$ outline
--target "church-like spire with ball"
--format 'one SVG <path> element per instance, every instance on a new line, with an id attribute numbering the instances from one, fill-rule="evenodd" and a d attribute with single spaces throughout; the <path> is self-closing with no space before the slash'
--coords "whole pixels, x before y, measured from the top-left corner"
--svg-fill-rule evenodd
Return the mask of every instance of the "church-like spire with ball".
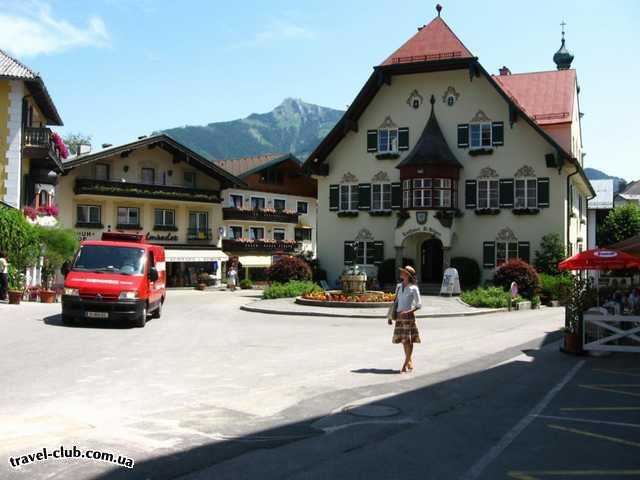
<path id="1" fill-rule="evenodd" d="M 558 70 L 565 70 L 570 68 L 571 64 L 574 59 L 574 55 L 568 51 L 565 45 L 565 28 L 566 24 L 563 20 L 562 24 L 561 22 L 562 32 L 561 48 L 553 55 L 553 60 L 556 65 Z"/>

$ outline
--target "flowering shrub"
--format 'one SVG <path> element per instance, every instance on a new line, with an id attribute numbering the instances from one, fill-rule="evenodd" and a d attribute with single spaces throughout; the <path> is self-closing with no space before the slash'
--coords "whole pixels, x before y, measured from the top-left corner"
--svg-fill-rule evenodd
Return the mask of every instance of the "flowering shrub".
<path id="1" fill-rule="evenodd" d="M 59 154 L 62 159 L 66 159 L 68 157 L 69 153 L 68 149 L 66 145 L 63 140 L 58 133 L 52 131 L 51 136 L 54 143 L 55 147 Z"/>
<path id="2" fill-rule="evenodd" d="M 471 306 L 481 308 L 506 308 L 508 305 L 511 297 L 510 293 L 499 287 L 492 287 L 484 288 L 480 287 L 473 290 L 468 290 L 461 293 L 461 300 Z"/>
<path id="3" fill-rule="evenodd" d="M 58 207 L 51 205 L 47 206 L 42 206 L 37 209 L 37 213 L 40 215 L 57 217 L 59 213 L 59 211 Z"/>
<path id="4" fill-rule="evenodd" d="M 242 237 L 238 238 L 230 239 L 240 243 L 248 243 L 271 244 L 294 244 L 297 242 L 294 240 L 285 240 L 263 239 L 254 239 L 247 237 Z"/>
<path id="5" fill-rule="evenodd" d="M 286 283 L 293 280 L 310 281 L 312 278 L 312 271 L 310 266 L 303 260 L 299 258 L 290 256 L 284 256 L 280 258 L 267 269 L 267 277 L 271 282 Z"/>
<path id="6" fill-rule="evenodd" d="M 38 213 L 38 212 L 35 208 L 30 206 L 26 206 L 23 210 L 23 214 L 29 219 L 32 220 L 36 220 Z"/>
<path id="7" fill-rule="evenodd" d="M 510 288 L 511 283 L 514 281 L 517 283 L 519 291 L 524 297 L 531 298 L 540 286 L 540 280 L 538 274 L 532 266 L 525 262 L 519 259 L 512 259 L 500 266 L 496 271 L 493 282 L 497 286 L 502 286 L 505 290 Z"/>
<path id="8" fill-rule="evenodd" d="M 319 291 L 315 292 L 305 293 L 301 296 L 306 299 L 321 301 L 342 302 L 369 303 L 380 303 L 393 302 L 395 299 L 395 293 L 373 292 L 369 292 L 362 294 L 349 294 Z"/>

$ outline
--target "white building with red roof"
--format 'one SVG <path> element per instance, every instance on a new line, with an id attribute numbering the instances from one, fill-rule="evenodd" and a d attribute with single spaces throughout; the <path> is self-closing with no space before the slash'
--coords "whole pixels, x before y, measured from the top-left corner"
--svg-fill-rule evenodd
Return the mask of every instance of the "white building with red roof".
<path id="1" fill-rule="evenodd" d="M 445 267 L 462 264 L 455 257 L 469 257 L 478 263 L 485 279 L 491 277 L 495 268 L 508 259 L 519 258 L 532 263 L 543 235 L 557 232 L 570 254 L 586 247 L 586 203 L 595 194 L 584 173 L 577 74 L 570 66 L 574 56 L 566 49 L 563 31 L 562 46 L 553 57 L 556 68 L 545 72 L 513 73 L 504 66 L 497 75 L 490 75 L 447 24 L 439 14 L 376 67 L 338 124 L 307 159 L 306 165 L 318 180 L 318 257 L 331 282 L 336 282 L 345 266 L 356 265 L 376 276 L 384 261 L 387 267 L 412 261 L 422 284 L 440 284 Z"/>

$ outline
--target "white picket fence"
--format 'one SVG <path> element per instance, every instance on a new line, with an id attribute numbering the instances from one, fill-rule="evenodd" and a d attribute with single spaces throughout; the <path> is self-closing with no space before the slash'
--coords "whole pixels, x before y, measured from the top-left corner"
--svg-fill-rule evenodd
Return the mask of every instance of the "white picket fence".
<path id="1" fill-rule="evenodd" d="M 589 351 L 630 352 L 640 353 L 640 316 L 602 315 L 600 314 L 584 313 L 583 344 L 583 349 Z"/>

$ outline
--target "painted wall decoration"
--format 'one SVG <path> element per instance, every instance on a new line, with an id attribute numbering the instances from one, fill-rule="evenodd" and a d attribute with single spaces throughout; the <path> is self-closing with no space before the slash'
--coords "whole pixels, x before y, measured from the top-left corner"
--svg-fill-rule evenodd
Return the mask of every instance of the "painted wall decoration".
<path id="1" fill-rule="evenodd" d="M 535 177 L 536 175 L 534 168 L 530 166 L 526 165 L 517 170 L 514 176 L 517 177 Z"/>
<path id="2" fill-rule="evenodd" d="M 449 86 L 442 96 L 443 103 L 445 103 L 449 106 L 453 106 L 456 103 L 460 96 L 460 93 L 456 91 L 454 87 L 453 86 Z"/>
<path id="3" fill-rule="evenodd" d="M 372 182 L 390 182 L 390 179 L 387 173 L 383 171 L 379 171 L 379 172 L 375 174 L 372 178 Z"/>
<path id="4" fill-rule="evenodd" d="M 491 119 L 487 116 L 483 110 L 478 110 L 478 111 L 471 120 L 470 123 L 478 123 L 491 122 Z"/>
<path id="5" fill-rule="evenodd" d="M 497 171 L 490 167 L 485 167 L 480 170 L 478 177 L 479 178 L 498 178 L 499 176 L 497 172 Z"/>
<path id="6" fill-rule="evenodd" d="M 356 183 L 358 182 L 358 178 L 353 174 L 350 172 L 348 172 L 344 174 L 341 180 L 341 183 Z"/>
<path id="7" fill-rule="evenodd" d="M 379 129 L 394 129 L 398 128 L 398 127 L 391 118 L 390 116 L 387 116 L 383 122 L 379 127 Z"/>
<path id="8" fill-rule="evenodd" d="M 497 241 L 510 242 L 516 242 L 517 238 L 514 233 L 510 228 L 506 227 L 497 232 L 496 239 Z"/>
<path id="9" fill-rule="evenodd" d="M 363 228 L 358 233 L 355 238 L 355 241 L 373 241 L 374 237 L 370 230 Z"/>
<path id="10" fill-rule="evenodd" d="M 408 105 L 415 109 L 417 109 L 421 107 L 424 101 L 424 97 L 416 90 L 414 89 L 408 98 L 406 102 Z"/>

